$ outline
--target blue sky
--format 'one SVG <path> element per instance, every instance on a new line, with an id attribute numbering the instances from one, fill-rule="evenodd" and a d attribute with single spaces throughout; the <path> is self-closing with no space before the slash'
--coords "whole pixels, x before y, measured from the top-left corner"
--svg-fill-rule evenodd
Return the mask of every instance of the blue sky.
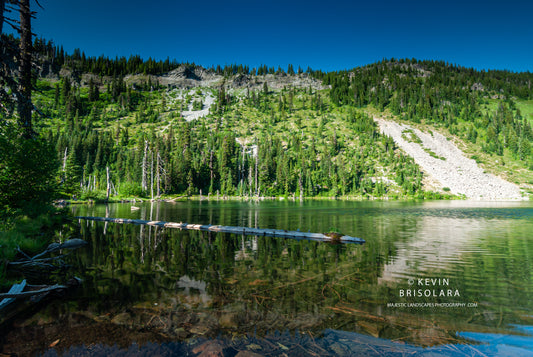
<path id="1" fill-rule="evenodd" d="M 468 67 L 533 72 L 533 0 L 516 0 L 498 1 L 492 0 L 434 1 L 430 0 L 318 1 L 240 0 L 218 1 L 207 0 L 185 1 L 61 0 L 40 0 L 45 10 L 36 8 L 38 17 L 34 22 L 34 32 L 63 46 L 69 53 L 75 48 L 81 48 L 87 55 L 126 56 L 133 54 L 160 59 L 168 58 L 198 63 L 205 66 L 240 63 L 255 67 L 261 64 L 286 67 L 290 63 L 303 68 L 321 69 L 326 71 L 352 68 L 392 57 L 442 60 Z"/>

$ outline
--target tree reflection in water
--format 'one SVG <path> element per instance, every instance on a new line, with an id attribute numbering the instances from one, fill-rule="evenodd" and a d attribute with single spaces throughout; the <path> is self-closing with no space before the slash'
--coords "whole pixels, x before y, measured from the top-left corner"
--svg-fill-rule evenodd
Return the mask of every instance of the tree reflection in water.
<path id="1" fill-rule="evenodd" d="M 220 335 L 238 339 L 252 333 L 259 338 L 273 331 L 298 331 L 302 335 L 320 338 L 326 332 L 359 333 L 366 336 L 421 346 L 448 346 L 466 342 L 471 335 L 458 332 L 474 332 L 510 335 L 517 334 L 511 324 L 531 325 L 533 282 L 532 208 L 528 206 L 470 206 L 460 203 L 396 203 L 312 202 L 304 205 L 285 203 L 210 203 L 189 202 L 170 205 L 146 204 L 133 213 L 127 205 L 110 206 L 107 212 L 112 217 L 233 225 L 295 230 L 299 228 L 322 232 L 334 227 L 347 234 L 366 238 L 366 245 L 334 245 L 308 241 L 156 228 L 158 227 L 81 222 L 78 234 L 90 243 L 89 247 L 73 256 L 71 263 L 85 282 L 69 305 L 48 309 L 52 320 L 72 326 L 73 316 L 84 315 L 84 325 L 96 328 L 102 323 L 126 329 L 128 333 L 148 331 L 167 341 L 181 341 L 194 337 L 213 339 Z M 459 291 L 460 297 L 400 297 L 400 290 L 440 290 L 439 286 L 418 286 L 418 279 L 448 279 L 450 287 Z M 441 304 L 450 303 L 476 303 L 478 307 L 391 307 L 390 304 Z M 77 207 L 75 215 L 105 215 L 103 207 Z"/>

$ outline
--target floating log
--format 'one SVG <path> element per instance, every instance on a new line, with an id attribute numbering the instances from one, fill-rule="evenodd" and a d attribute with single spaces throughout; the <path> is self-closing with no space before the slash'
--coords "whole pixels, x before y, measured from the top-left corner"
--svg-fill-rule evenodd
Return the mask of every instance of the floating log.
<path id="1" fill-rule="evenodd" d="M 77 219 L 117 223 L 122 224 L 131 224 L 146 225 L 187 230 L 195 230 L 217 232 L 245 235 L 280 237 L 301 240 L 310 240 L 326 242 L 341 243 L 353 243 L 362 244 L 366 241 L 360 238 L 343 235 L 328 235 L 320 233 L 315 233 L 295 231 L 291 231 L 276 229 L 268 229 L 230 226 L 212 225 L 206 225 L 183 223 L 141 220 L 137 219 L 110 218 L 106 217 L 88 217 L 78 216 Z"/>

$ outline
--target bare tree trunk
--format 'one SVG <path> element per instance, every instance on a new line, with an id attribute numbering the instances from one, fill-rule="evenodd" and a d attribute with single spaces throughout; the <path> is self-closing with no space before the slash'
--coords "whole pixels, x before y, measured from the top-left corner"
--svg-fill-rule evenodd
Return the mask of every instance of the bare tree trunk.
<path id="1" fill-rule="evenodd" d="M 300 193 L 299 197 L 300 201 L 303 201 L 303 182 L 302 173 L 301 171 L 299 177 L 298 181 Z"/>
<path id="2" fill-rule="evenodd" d="M 142 190 L 146 191 L 147 189 L 147 175 L 146 171 L 147 167 L 147 155 L 148 145 L 148 141 L 145 141 L 145 145 L 144 152 L 142 167 L 142 182 L 141 187 L 142 185 Z"/>
<path id="3" fill-rule="evenodd" d="M 239 168 L 241 181 L 243 181 L 245 180 L 245 176 L 246 174 L 244 170 L 245 168 L 245 145 L 243 140 L 242 149 L 242 158 L 241 163 Z"/>
<path id="4" fill-rule="evenodd" d="M 213 152 L 211 149 L 210 154 L 209 168 L 210 170 L 210 193 L 213 186 L 214 176 L 213 158 Z"/>
<path id="5" fill-rule="evenodd" d="M 249 166 L 248 183 L 248 195 L 249 197 L 253 197 L 252 188 L 253 190 L 253 169 L 252 165 Z"/>
<path id="6" fill-rule="evenodd" d="M 68 155 L 68 147 L 66 147 L 65 150 L 63 160 L 63 168 L 62 166 L 63 172 L 66 172 L 66 167 Z"/>
<path id="7" fill-rule="evenodd" d="M 30 8 L 30 0 L 19 0 L 20 10 L 20 27 L 21 31 L 20 50 L 20 85 L 18 102 L 19 124 L 23 131 L 23 136 L 26 138 L 31 138 L 33 134 L 31 119 L 32 113 L 32 73 L 31 69 L 32 53 L 31 13 Z"/>
<path id="8" fill-rule="evenodd" d="M 157 197 L 161 196 L 160 195 L 160 181 L 161 177 L 160 172 L 160 157 L 159 152 L 157 152 L 156 159 L 156 181 L 157 193 Z"/>
<path id="9" fill-rule="evenodd" d="M 153 152 L 152 150 L 151 157 L 151 198 L 153 201 L 154 197 L 154 161 Z"/>
<path id="10" fill-rule="evenodd" d="M 258 198 L 259 196 L 258 177 L 258 165 L 259 157 L 257 154 L 255 164 L 255 191 Z"/>
<path id="11" fill-rule="evenodd" d="M 108 165 L 106 168 L 106 176 L 107 184 L 106 197 L 106 201 L 109 201 L 110 191 L 110 173 Z"/>
<path id="12" fill-rule="evenodd" d="M 1 35 L 3 30 L 4 16 L 5 4 L 5 0 L 0 0 L 0 33 Z"/>

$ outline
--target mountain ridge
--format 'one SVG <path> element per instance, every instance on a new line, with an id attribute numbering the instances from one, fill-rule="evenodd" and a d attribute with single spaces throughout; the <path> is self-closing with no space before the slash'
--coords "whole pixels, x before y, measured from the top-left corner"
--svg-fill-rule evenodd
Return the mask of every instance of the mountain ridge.
<path id="1" fill-rule="evenodd" d="M 529 73 L 481 72 L 436 61 L 390 60 L 346 71 L 331 72 L 273 69 L 265 66 L 252 70 L 241 64 L 207 69 L 193 64 L 164 64 L 153 62 L 142 62 L 139 58 L 110 60 L 106 68 L 104 59 L 84 59 L 79 56 L 64 56 L 63 63 L 41 80 L 41 94 L 35 102 L 48 116 L 37 123 L 56 144 L 58 156 L 67 168 L 68 152 L 72 154 L 73 174 L 84 192 L 94 191 L 103 185 L 103 170 L 109 165 L 113 178 L 125 193 L 127 185 L 138 193 L 149 194 L 146 180 L 148 155 L 160 155 L 163 169 L 169 177 L 158 179 L 161 188 L 154 196 L 166 193 L 204 193 L 255 196 L 314 196 L 374 198 L 423 197 L 445 197 L 453 185 L 432 188 L 437 192 L 427 192 L 422 183 L 425 179 L 419 167 L 405 157 L 392 139 L 383 136 L 373 119 L 375 115 L 416 126 L 422 125 L 454 137 L 468 147 L 468 155 L 496 175 L 518 183 L 527 191 L 531 191 L 532 143 L 533 104 Z M 111 68 L 120 75 L 109 75 Z M 159 72 L 154 68 L 169 68 Z"/>

